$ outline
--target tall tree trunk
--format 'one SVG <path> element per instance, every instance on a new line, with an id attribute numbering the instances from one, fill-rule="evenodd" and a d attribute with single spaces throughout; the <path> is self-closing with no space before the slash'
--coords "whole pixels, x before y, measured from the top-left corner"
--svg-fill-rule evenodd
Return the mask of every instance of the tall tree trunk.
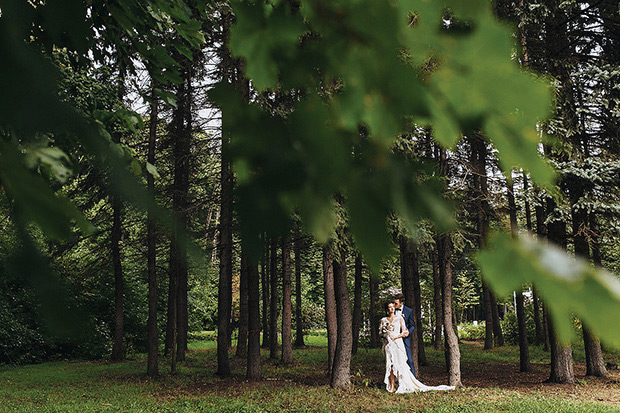
<path id="1" fill-rule="evenodd" d="M 378 336 L 379 332 L 379 321 L 376 315 L 377 291 L 378 290 L 377 281 L 376 277 L 371 273 L 369 273 L 369 308 L 370 330 L 370 344 L 371 348 L 377 348 L 379 345 L 379 340 Z"/>
<path id="2" fill-rule="evenodd" d="M 489 288 L 489 292 L 491 300 L 492 319 L 493 329 L 493 333 L 495 341 L 495 346 L 500 347 L 504 345 L 504 340 L 502 332 L 501 327 L 499 312 L 497 301 L 494 293 Z"/>
<path id="3" fill-rule="evenodd" d="M 232 254 L 233 241 L 232 236 L 233 194 L 233 174 L 230 163 L 225 154 L 230 143 L 230 136 L 225 127 L 225 113 L 223 113 L 222 147 L 221 170 L 220 178 L 221 182 L 220 209 L 219 248 L 219 273 L 218 296 L 218 323 L 217 350 L 218 368 L 216 374 L 223 377 L 231 374 L 228 354 L 230 339 L 229 335 L 232 309 L 232 273 L 233 269 Z"/>
<path id="4" fill-rule="evenodd" d="M 581 209 L 577 209 L 576 205 L 584 194 L 583 188 L 579 186 L 579 183 L 574 183 L 570 190 L 570 195 L 572 206 L 572 212 L 571 214 L 575 256 L 580 257 L 586 260 L 590 260 L 590 250 L 585 233 L 585 229 L 588 223 L 588 214 L 586 210 Z M 605 377 L 607 373 L 600 343 L 596 336 L 592 334 L 587 326 L 582 322 L 582 330 L 586 360 L 587 376 L 592 376 Z"/>
<path id="5" fill-rule="evenodd" d="M 399 239 L 400 249 L 401 281 L 401 286 L 404 297 L 405 304 L 413 310 L 414 314 L 414 322 L 417 330 L 419 321 L 416 317 L 415 310 L 416 304 L 415 300 L 414 287 L 413 261 L 414 263 L 412 240 L 402 234 Z M 413 366 L 417 376 L 419 374 L 418 345 L 418 338 L 417 334 L 413 334 L 410 338 L 410 342 Z"/>
<path id="6" fill-rule="evenodd" d="M 246 268 L 248 288 L 248 345 L 247 354 L 246 377 L 250 379 L 260 378 L 261 374 L 260 343 L 260 323 L 259 282 L 258 265 L 248 260 L 246 263 Z"/>
<path id="7" fill-rule="evenodd" d="M 122 215 L 122 204 L 118 196 L 112 195 L 113 216 L 113 220 L 111 232 L 111 250 L 114 278 L 115 304 L 115 324 L 112 353 L 111 354 L 111 361 L 117 361 L 122 360 L 124 355 L 123 344 L 123 334 L 124 311 L 123 305 L 124 285 L 124 280 L 121 260 L 120 243 L 122 232 L 121 213 Z"/>
<path id="8" fill-rule="evenodd" d="M 302 310 L 301 266 L 302 262 L 302 247 L 303 239 L 299 233 L 294 243 L 295 261 L 295 286 L 296 290 L 295 295 L 296 302 L 295 309 L 296 330 L 295 345 L 297 347 L 304 347 L 303 315 Z"/>
<path id="9" fill-rule="evenodd" d="M 354 278 L 354 301 L 352 321 L 352 332 L 353 336 L 352 353 L 353 355 L 357 354 L 359 339 L 359 335 L 361 319 L 362 284 L 363 280 L 362 271 L 362 260 L 360 255 L 358 252 L 355 257 Z"/>
<path id="10" fill-rule="evenodd" d="M 262 302 L 262 343 L 261 347 L 268 348 L 270 343 L 269 328 L 269 301 L 270 297 L 269 292 L 268 273 L 269 263 L 269 254 L 270 250 L 268 242 L 265 242 L 265 252 L 264 259 L 261 270 L 261 280 Z"/>
<path id="11" fill-rule="evenodd" d="M 149 210 L 147 218 L 147 267 L 148 289 L 148 308 L 147 331 L 147 347 L 148 351 L 147 368 L 147 375 L 151 377 L 158 376 L 158 337 L 157 314 L 157 285 L 156 262 L 156 245 L 155 222 L 152 211 Z M 158 118 L 158 103 L 153 84 L 151 99 L 151 107 L 149 125 L 149 134 L 147 160 L 151 165 L 155 165 L 155 157 L 156 141 L 157 135 L 156 130 Z M 154 176 L 147 172 L 147 185 L 150 192 L 154 194 Z"/>
<path id="12" fill-rule="evenodd" d="M 546 320 L 544 306 L 540 306 L 543 312 L 542 317 L 539 317 L 536 310 L 539 305 L 539 299 L 536 288 L 534 286 L 534 316 L 536 321 L 537 315 L 539 318 L 539 322 L 540 326 L 536 324 L 536 340 L 537 344 L 543 344 L 543 349 L 547 352 L 549 349 L 548 329 L 546 324 Z M 546 239 L 546 228 L 544 223 L 545 219 L 544 206 L 541 204 L 535 206 L 536 226 L 536 233 L 538 241 L 541 242 Z"/>
<path id="13" fill-rule="evenodd" d="M 332 374 L 334 358 L 337 340 L 337 323 L 336 300 L 334 282 L 334 277 L 333 254 L 331 250 L 331 246 L 327 246 L 323 248 L 323 264 L 324 286 L 325 315 L 326 321 L 328 345 L 328 360 L 327 373 L 331 378 Z"/>
<path id="14" fill-rule="evenodd" d="M 238 335 L 236 353 L 236 357 L 247 357 L 248 334 L 249 326 L 248 327 L 249 317 L 248 310 L 249 306 L 248 275 L 248 260 L 245 254 L 242 251 L 241 258 L 239 288 L 239 318 Z"/>
<path id="15" fill-rule="evenodd" d="M 572 349 L 570 345 L 565 345 L 559 342 L 556 336 L 553 324 L 549 315 L 547 320 L 551 354 L 551 373 L 548 382 L 567 384 L 574 384 L 575 380 L 572 357 Z"/>
<path id="16" fill-rule="evenodd" d="M 282 355 L 281 359 L 283 364 L 289 364 L 293 362 L 292 339 L 292 302 L 291 298 L 292 294 L 291 281 L 291 241 L 290 237 L 288 237 L 282 241 Z"/>
<path id="17" fill-rule="evenodd" d="M 491 296 L 489 289 L 485 282 L 483 280 L 482 284 L 483 294 L 484 307 L 485 319 L 485 342 L 484 349 L 487 350 L 494 348 L 493 331 L 492 303 Z"/>
<path id="18" fill-rule="evenodd" d="M 277 239 L 271 239 L 270 271 L 270 318 L 269 339 L 270 359 L 274 360 L 277 359 L 278 337 L 277 320 L 278 322 L 278 307 L 277 262 Z"/>
<path id="19" fill-rule="evenodd" d="M 347 276 L 346 261 L 343 257 L 342 260 L 333 260 L 334 288 L 336 303 L 337 325 L 337 339 L 334 357 L 331 380 L 331 388 L 347 389 L 351 387 L 350 374 L 350 366 L 352 346 L 352 330 L 351 309 L 347 283 Z"/>
<path id="20" fill-rule="evenodd" d="M 443 322 L 442 301 L 441 284 L 440 273 L 438 263 L 438 246 L 439 238 L 437 238 L 432 251 L 433 283 L 433 297 L 435 316 L 434 335 L 433 342 L 435 350 L 440 350 L 442 346 L 442 334 Z"/>
<path id="21" fill-rule="evenodd" d="M 446 344 L 445 352 L 449 377 L 449 385 L 461 387 L 460 351 L 457 337 L 454 330 L 452 312 L 452 272 L 451 261 L 452 243 L 449 235 L 441 235 L 439 238 L 440 242 L 439 249 L 439 267 L 442 281 L 443 303 L 443 316 L 444 332 Z"/>
<path id="22" fill-rule="evenodd" d="M 418 348 L 418 364 L 424 366 L 428 365 L 425 352 L 424 343 L 424 335 L 423 337 L 424 329 L 422 314 L 421 292 L 418 253 L 417 247 L 414 243 L 412 246 L 412 256 L 413 260 L 412 264 L 413 272 L 413 283 L 414 301 L 415 305 L 414 310 L 416 323 L 416 327 Z"/>
<path id="23" fill-rule="evenodd" d="M 566 345 L 558 341 L 552 320 L 547 307 L 547 322 L 551 356 L 551 370 L 549 382 L 560 383 L 575 383 L 572 355 L 572 349 L 570 345 Z M 566 250 L 566 232 L 565 223 L 561 220 L 555 217 L 547 226 L 549 240 Z M 555 201 L 551 198 L 547 198 L 547 212 L 552 213 L 556 210 Z"/>
<path id="24" fill-rule="evenodd" d="M 518 338 L 520 354 L 520 372 L 527 372 L 531 371 L 528 341 L 524 305 L 524 300 L 522 291 L 521 289 L 515 292 L 516 310 L 518 325 Z M 514 186 L 511 177 L 507 182 L 508 186 L 507 190 L 508 196 L 509 213 L 511 226 L 511 232 L 514 238 L 518 236 L 518 228 L 516 204 L 514 194 Z"/>

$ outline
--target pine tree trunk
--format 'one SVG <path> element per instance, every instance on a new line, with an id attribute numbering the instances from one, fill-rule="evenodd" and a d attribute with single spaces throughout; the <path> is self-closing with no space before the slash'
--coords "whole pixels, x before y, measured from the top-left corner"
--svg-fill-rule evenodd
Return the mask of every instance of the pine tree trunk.
<path id="1" fill-rule="evenodd" d="M 248 265 L 247 258 L 243 252 L 242 252 L 241 256 L 239 288 L 239 318 L 238 335 L 236 353 L 236 357 L 246 357 L 247 353 L 249 322 L 249 317 L 248 310 L 249 304 L 248 293 L 249 295 L 248 286 Z"/>
<path id="2" fill-rule="evenodd" d="M 233 192 L 233 175 L 230 164 L 226 156 L 222 156 L 221 163 L 220 227 L 219 232 L 219 273 L 218 296 L 218 322 L 217 351 L 218 365 L 217 374 L 222 377 L 229 376 L 231 372 L 228 354 L 230 339 L 230 328 L 232 308 L 232 252 L 233 242 L 232 238 Z M 226 153 L 230 140 L 229 135 L 224 128 L 222 135 L 222 154 Z M 224 112 L 221 117 L 225 118 L 226 114 Z"/>
<path id="3" fill-rule="evenodd" d="M 371 273 L 369 273 L 369 307 L 370 329 L 370 348 L 377 348 L 379 345 L 379 340 L 378 336 L 379 332 L 379 321 L 376 315 L 377 291 L 377 280 L 375 276 Z"/>
<path id="4" fill-rule="evenodd" d="M 350 368 L 352 345 L 353 338 L 352 333 L 351 309 L 347 283 L 347 276 L 346 261 L 343 257 L 342 261 L 338 260 L 333 261 L 334 288 L 336 303 L 337 325 L 337 339 L 332 370 L 331 383 L 331 388 L 347 389 L 351 387 L 351 375 Z"/>
<path id="5" fill-rule="evenodd" d="M 414 243 L 412 246 L 412 253 L 413 283 L 414 301 L 415 305 L 414 309 L 416 325 L 415 331 L 417 332 L 418 354 L 418 361 L 419 365 L 424 366 L 428 365 L 426 358 L 423 333 L 424 333 L 424 326 L 422 316 L 421 292 L 418 255 L 417 247 Z"/>
<path id="6" fill-rule="evenodd" d="M 417 330 L 418 326 L 418 320 L 416 319 L 415 312 L 416 302 L 415 304 L 413 265 L 414 258 L 413 255 L 412 241 L 408 238 L 402 235 L 399 237 L 400 251 L 401 279 L 401 288 L 404 296 L 405 304 L 414 311 L 414 320 Z M 417 376 L 419 373 L 418 346 L 418 338 L 417 334 L 413 334 L 410 338 L 410 342 L 413 365 Z"/>
<path id="7" fill-rule="evenodd" d="M 495 346 L 500 347 L 504 345 L 504 341 L 502 332 L 501 328 L 499 312 L 497 300 L 494 294 L 490 288 L 489 292 L 491 300 L 492 319 L 493 329 L 493 333 L 495 340 Z"/>
<path id="8" fill-rule="evenodd" d="M 441 235 L 439 249 L 439 266 L 442 283 L 443 300 L 442 304 L 443 308 L 443 320 L 446 345 L 445 351 L 449 377 L 449 385 L 461 387 L 460 351 L 458 343 L 458 339 L 454 331 L 452 312 L 452 272 L 451 261 L 452 243 L 449 235 Z"/>
<path id="9" fill-rule="evenodd" d="M 111 361 L 117 361 L 122 360 L 124 356 L 123 343 L 123 336 L 124 310 L 123 306 L 124 286 L 124 280 L 121 260 L 120 243 L 122 232 L 121 213 L 122 215 L 122 204 L 118 196 L 112 196 L 113 218 L 113 222 L 111 232 L 111 250 L 114 278 L 115 304 L 115 324 L 112 353 L 111 354 Z"/>
<path id="10" fill-rule="evenodd" d="M 265 242 L 265 252 L 264 259 L 261 270 L 261 280 L 262 302 L 262 348 L 268 348 L 270 343 L 269 328 L 269 302 L 270 298 L 269 294 L 268 269 L 270 260 L 269 254 L 270 250 L 268 242 Z"/>
<path id="11" fill-rule="evenodd" d="M 323 264 L 324 286 L 325 314 L 327 331 L 328 347 L 328 358 L 327 375 L 332 376 L 333 366 L 337 340 L 337 322 L 336 301 L 334 281 L 334 276 L 333 255 L 329 246 L 323 248 Z"/>
<path id="12" fill-rule="evenodd" d="M 300 233 L 294 242 L 295 260 L 295 283 L 296 291 L 295 296 L 296 300 L 296 304 L 295 308 L 296 312 L 295 318 L 296 322 L 296 328 L 295 347 L 305 347 L 304 339 L 303 322 L 302 303 L 301 268 L 302 261 L 301 248 L 303 240 Z"/>
<path id="13" fill-rule="evenodd" d="M 260 315 L 259 277 L 257 264 L 248 261 L 246 269 L 248 289 L 248 340 L 246 377 L 249 379 L 261 378 L 260 338 Z"/>
<path id="14" fill-rule="evenodd" d="M 360 255 L 356 253 L 355 260 L 354 277 L 355 281 L 354 288 L 354 301 L 352 323 L 352 332 L 353 336 L 352 353 L 353 355 L 357 354 L 359 339 L 359 335 L 361 319 L 361 314 L 362 284 L 363 280 L 362 275 L 362 261 Z"/>
<path id="15" fill-rule="evenodd" d="M 434 334 L 433 343 L 435 350 L 440 350 L 442 346 L 442 335 L 443 321 L 441 284 L 440 273 L 438 265 L 438 251 L 437 244 L 439 240 L 437 237 L 432 253 L 433 279 L 433 297 L 435 316 Z"/>
<path id="16" fill-rule="evenodd" d="M 272 238 L 271 243 L 270 268 L 270 272 L 269 276 L 270 280 L 270 323 L 269 334 L 270 342 L 269 340 L 270 359 L 275 360 L 278 358 L 278 331 L 277 327 L 278 315 L 278 292 L 277 261 L 277 240 Z"/>
<path id="17" fill-rule="evenodd" d="M 533 306 L 535 329 L 535 344 L 539 345 L 545 342 L 543 327 L 540 314 L 540 304 L 537 289 L 533 286 Z"/>
<path id="18" fill-rule="evenodd" d="M 592 334 L 586 324 L 582 323 L 582 329 L 586 361 L 586 376 L 591 376 L 602 377 L 607 376 L 607 371 L 604 360 L 600 343 L 598 339 Z"/>
<path id="19" fill-rule="evenodd" d="M 551 356 L 551 370 L 549 382 L 560 383 L 568 383 L 572 384 L 575 382 L 572 355 L 572 347 L 559 342 L 555 333 L 552 319 L 547 308 L 547 323 Z M 559 219 L 555 219 L 547 225 L 549 241 L 554 243 L 566 250 L 566 232 L 565 223 Z M 547 198 L 547 210 L 550 214 L 556 209 L 555 202 L 552 198 Z"/>
<path id="20" fill-rule="evenodd" d="M 289 236 L 288 238 L 283 240 L 282 245 L 282 355 L 281 359 L 283 364 L 290 364 L 293 362 L 292 339 L 292 302 L 291 298 L 292 294 L 291 281 L 291 240 Z"/>
<path id="21" fill-rule="evenodd" d="M 148 289 L 148 308 L 147 331 L 147 348 L 148 352 L 147 367 L 147 375 L 151 377 L 158 376 L 158 342 L 159 336 L 157 322 L 157 285 L 156 262 L 156 245 L 155 222 L 152 212 L 149 209 L 147 220 L 147 267 Z M 149 126 L 149 134 L 147 160 L 151 165 L 155 165 L 155 157 L 156 141 L 157 135 L 156 130 L 158 118 L 158 102 L 155 94 L 153 91 L 152 96 Z M 154 176 L 147 172 L 147 185 L 150 192 L 154 194 Z"/>
<path id="22" fill-rule="evenodd" d="M 527 336 L 527 331 L 524 306 L 524 299 L 521 289 L 515 293 L 516 311 L 518 326 L 518 338 L 520 354 L 520 372 L 527 372 L 531 371 L 528 341 Z M 514 194 L 514 187 L 512 179 L 508 179 L 507 186 L 509 212 L 511 227 L 511 232 L 514 238 L 518 237 L 518 228 L 516 204 Z"/>
<path id="23" fill-rule="evenodd" d="M 488 287 L 484 281 L 482 282 L 483 294 L 484 305 L 485 319 L 485 342 L 484 349 L 487 350 L 494 348 L 493 331 L 492 304 L 490 292 Z"/>

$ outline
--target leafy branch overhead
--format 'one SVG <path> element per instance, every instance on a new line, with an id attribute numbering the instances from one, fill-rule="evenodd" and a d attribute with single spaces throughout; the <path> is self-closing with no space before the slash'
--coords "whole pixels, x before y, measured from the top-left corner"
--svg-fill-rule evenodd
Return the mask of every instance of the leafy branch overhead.
<path id="1" fill-rule="evenodd" d="M 389 252 L 390 242 L 385 230 L 386 218 L 393 210 L 410 219 L 409 225 L 427 217 L 437 224 L 451 223 L 449 208 L 441 201 L 441 187 L 418 172 L 421 166 L 406 165 L 391 153 L 393 141 L 412 118 L 417 125 L 432 125 L 435 140 L 448 147 L 454 146 L 464 132 L 482 130 L 498 149 L 504 172 L 518 166 L 526 168 L 540 185 L 549 185 L 553 178 L 553 171 L 538 154 L 539 137 L 535 124 L 549 115 L 551 99 L 548 85 L 521 69 L 513 58 L 515 47 L 511 30 L 493 18 L 489 3 L 483 1 L 453 2 L 397 1 L 302 1 L 299 10 L 291 10 L 289 2 L 233 2 L 236 23 L 231 30 L 230 46 L 234 55 L 244 58 L 246 73 L 257 90 L 303 90 L 303 95 L 288 119 L 275 119 L 221 86 L 211 96 L 231 118 L 224 125 L 234 134 L 238 149 L 231 152 L 237 166 L 243 165 L 242 204 L 263 205 L 272 213 L 279 211 L 279 220 L 285 220 L 294 208 L 313 205 L 301 215 L 311 231 L 320 239 L 325 239 L 332 193 L 343 193 L 349 200 L 352 232 L 367 259 L 375 268 L 381 258 Z M 286 156 L 261 155 L 252 142 L 268 143 L 269 151 Z M 368 137 L 359 137 L 361 125 L 368 131 Z M 257 184 L 261 189 L 249 194 L 247 188 L 256 188 Z M 283 176 L 277 169 L 294 171 Z M 249 207 L 244 220 L 252 220 Z M 360 153 L 350 153 L 353 146 Z M 288 157 L 288 165 L 281 164 Z"/>

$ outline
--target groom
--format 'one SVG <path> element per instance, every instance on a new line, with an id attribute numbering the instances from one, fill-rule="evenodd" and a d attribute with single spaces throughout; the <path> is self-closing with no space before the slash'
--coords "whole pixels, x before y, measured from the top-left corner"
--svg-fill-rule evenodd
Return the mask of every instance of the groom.
<path id="1" fill-rule="evenodd" d="M 415 328 L 414 314 L 412 309 L 404 305 L 404 295 L 400 293 L 394 296 L 395 314 L 400 315 L 404 318 L 406 326 L 409 332 L 408 336 L 403 338 L 404 343 L 407 355 L 407 362 L 412 372 L 416 377 L 413 361 L 411 347 L 411 338 Z"/>

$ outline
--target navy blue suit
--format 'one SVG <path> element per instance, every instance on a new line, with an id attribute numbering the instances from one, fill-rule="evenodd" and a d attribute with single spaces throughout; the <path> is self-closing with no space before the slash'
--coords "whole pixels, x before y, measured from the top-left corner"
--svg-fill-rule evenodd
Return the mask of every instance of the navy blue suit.
<path id="1" fill-rule="evenodd" d="M 405 347 L 407 355 L 407 362 L 410 367 L 412 373 L 416 376 L 415 369 L 413 364 L 413 360 L 411 348 L 411 340 L 415 327 L 414 315 L 412 309 L 403 305 L 401 309 L 401 314 L 405 321 L 405 324 L 410 334 L 406 337 L 403 337 L 403 340 Z"/>

